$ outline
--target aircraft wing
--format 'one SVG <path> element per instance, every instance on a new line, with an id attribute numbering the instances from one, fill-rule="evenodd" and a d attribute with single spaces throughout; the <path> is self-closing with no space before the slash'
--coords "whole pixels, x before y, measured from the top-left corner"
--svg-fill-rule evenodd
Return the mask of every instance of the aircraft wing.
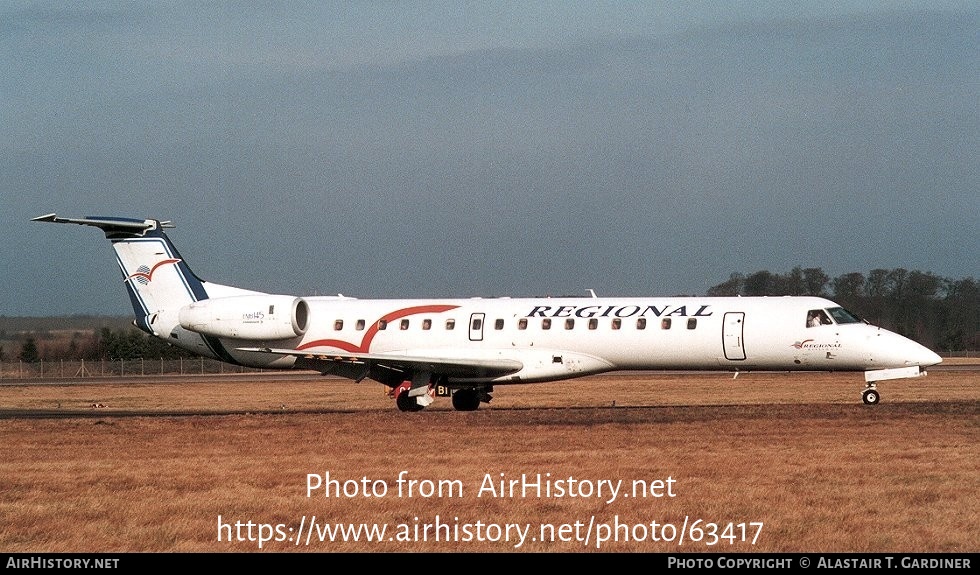
<path id="1" fill-rule="evenodd" d="M 523 367 L 523 363 L 516 360 L 500 358 L 469 358 L 426 356 L 393 353 L 385 354 L 372 354 L 345 352 L 321 352 L 306 350 L 262 348 L 236 348 L 240 351 L 271 354 L 296 357 L 311 368 L 318 370 L 325 374 L 334 373 L 359 381 L 378 372 L 387 373 L 401 373 L 410 379 L 413 374 L 423 372 L 458 378 L 488 378 L 497 377 L 520 371 Z"/>

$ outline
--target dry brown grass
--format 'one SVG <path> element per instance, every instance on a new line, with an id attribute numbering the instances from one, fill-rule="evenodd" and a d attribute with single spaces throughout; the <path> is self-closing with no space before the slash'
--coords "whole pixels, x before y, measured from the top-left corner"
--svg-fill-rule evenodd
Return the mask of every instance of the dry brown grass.
<path id="1" fill-rule="evenodd" d="M 880 406 L 860 405 L 861 377 L 851 374 L 710 374 L 624 374 L 533 386 L 498 387 L 492 406 L 470 414 L 451 411 L 445 399 L 420 414 L 398 413 L 378 385 L 334 380 L 250 377 L 106 383 L 0 386 L 0 411 L 29 410 L 80 415 L 34 419 L 17 416 L 0 420 L 0 550 L 16 552 L 252 551 L 258 543 L 218 541 L 218 520 L 279 524 L 298 531 L 301 521 L 386 524 L 444 521 L 530 524 L 533 537 L 542 523 L 567 524 L 596 522 L 633 524 L 702 522 L 765 523 L 756 544 L 723 541 L 713 546 L 692 542 L 608 541 L 602 551 L 802 551 L 875 552 L 980 551 L 976 528 L 980 521 L 980 417 L 980 376 L 977 371 L 934 370 L 924 379 L 883 382 Z M 675 498 L 621 498 L 611 503 L 592 498 L 502 498 L 476 497 L 484 475 L 513 477 L 540 473 L 562 478 L 623 480 L 625 490 L 633 480 L 674 479 Z M 514 542 L 438 542 L 430 541 L 366 543 L 268 542 L 263 551 L 514 551 Z M 306 474 L 329 472 L 333 479 L 383 480 L 390 491 L 382 498 L 306 496 Z M 412 479 L 460 480 L 463 497 L 397 497 L 396 480 L 403 469 Z M 590 542 L 527 541 L 521 551 L 595 551 L 594 531 Z M 166 412 L 198 413 L 178 416 L 159 415 Z"/>

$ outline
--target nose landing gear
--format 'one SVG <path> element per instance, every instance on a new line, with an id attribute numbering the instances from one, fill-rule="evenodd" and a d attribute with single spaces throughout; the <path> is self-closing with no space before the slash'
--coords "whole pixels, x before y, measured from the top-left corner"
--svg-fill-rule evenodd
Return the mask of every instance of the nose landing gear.
<path id="1" fill-rule="evenodd" d="M 873 405 L 877 404 L 880 400 L 880 395 L 873 382 L 869 382 L 866 388 L 862 394 L 863 402 L 868 405 Z"/>

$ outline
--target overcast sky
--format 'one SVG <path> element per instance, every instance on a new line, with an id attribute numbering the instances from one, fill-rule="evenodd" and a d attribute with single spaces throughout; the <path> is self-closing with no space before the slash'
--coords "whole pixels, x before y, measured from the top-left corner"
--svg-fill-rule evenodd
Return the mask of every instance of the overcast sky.
<path id="1" fill-rule="evenodd" d="M 920 2 L 271 2 L 4 2 L 0 9 L 0 315 L 127 314 L 131 310 L 110 247 L 98 229 L 33 223 L 30 218 L 52 212 L 71 217 L 105 215 L 174 220 L 170 235 L 194 271 L 206 280 L 277 293 L 396 297 L 528 296 L 553 294 L 646 295 L 702 294 L 734 273 L 821 266 L 829 275 L 903 267 L 955 279 L 980 275 L 980 4 L 929 0 Z"/>

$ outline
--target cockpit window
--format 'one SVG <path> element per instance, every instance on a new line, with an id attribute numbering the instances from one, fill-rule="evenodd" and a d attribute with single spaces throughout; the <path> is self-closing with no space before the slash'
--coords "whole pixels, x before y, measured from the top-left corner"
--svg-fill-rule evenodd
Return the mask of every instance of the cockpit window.
<path id="1" fill-rule="evenodd" d="M 839 324 L 862 323 L 862 320 L 852 313 L 841 307 L 828 308 L 827 311 L 833 318 Z"/>
<path id="2" fill-rule="evenodd" d="M 830 325 L 833 323 L 830 318 L 824 310 L 817 309 L 815 310 L 810 310 L 807 315 L 806 323 L 807 327 L 815 327 L 823 325 Z"/>

